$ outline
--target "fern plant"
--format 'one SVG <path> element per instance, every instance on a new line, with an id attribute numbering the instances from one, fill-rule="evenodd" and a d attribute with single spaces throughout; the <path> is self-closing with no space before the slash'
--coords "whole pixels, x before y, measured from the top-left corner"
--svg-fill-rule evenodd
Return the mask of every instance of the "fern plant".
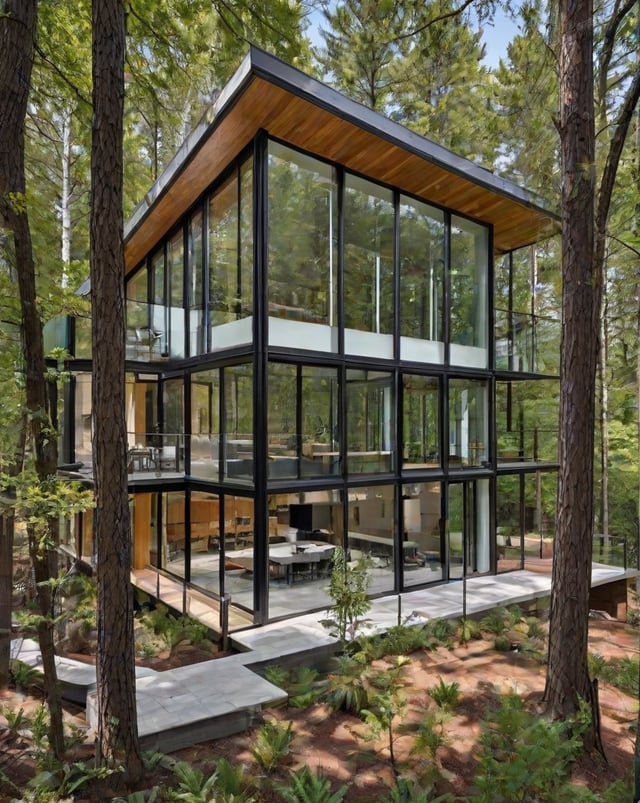
<path id="1" fill-rule="evenodd" d="M 344 798 L 348 790 L 348 785 L 343 785 L 335 792 L 331 793 L 331 783 L 325 776 L 315 774 L 305 765 L 290 776 L 290 783 L 286 785 L 282 784 L 274 784 L 274 789 L 280 796 L 283 803 L 340 803 Z"/>
<path id="2" fill-rule="evenodd" d="M 324 697 L 332 708 L 336 711 L 340 710 L 355 714 L 359 714 L 368 704 L 371 687 L 366 656 L 362 653 L 358 653 L 352 656 L 346 653 L 335 658 L 335 671 L 328 675 Z"/>
<path id="3" fill-rule="evenodd" d="M 293 737 L 292 730 L 292 722 L 285 723 L 269 720 L 256 733 L 251 751 L 258 764 L 268 772 L 272 771 L 286 759 L 289 754 L 291 742 Z"/>
<path id="4" fill-rule="evenodd" d="M 445 683 L 440 675 L 439 683 L 427 691 L 438 707 L 446 711 L 451 711 L 459 704 L 461 695 L 458 682 Z"/>

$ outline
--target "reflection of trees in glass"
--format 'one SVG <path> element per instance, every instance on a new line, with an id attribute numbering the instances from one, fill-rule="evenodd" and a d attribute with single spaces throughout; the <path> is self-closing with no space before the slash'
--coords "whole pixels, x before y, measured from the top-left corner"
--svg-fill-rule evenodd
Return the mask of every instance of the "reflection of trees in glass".
<path id="1" fill-rule="evenodd" d="M 487 297 L 488 236 L 486 228 L 460 218 L 452 217 L 450 249 L 450 338 L 453 343 L 484 348 L 487 343 L 487 322 L 488 318 Z"/>
<path id="2" fill-rule="evenodd" d="M 192 216 L 189 222 L 187 232 L 187 242 L 188 246 L 187 257 L 188 294 L 187 303 L 189 308 L 190 348 L 190 355 L 203 353 L 205 349 L 204 334 L 202 326 L 203 318 L 202 312 L 203 306 L 203 217 L 202 210 L 198 210 Z"/>
<path id="3" fill-rule="evenodd" d="M 252 315 L 253 257 L 252 168 L 249 161 L 239 167 L 239 173 L 233 173 L 211 197 L 209 211 L 209 299 L 212 325 L 214 326 Z"/>
<path id="4" fill-rule="evenodd" d="M 392 384 L 391 375 L 387 373 L 358 370 L 349 370 L 347 374 L 347 444 L 349 452 L 392 452 Z M 387 469 L 391 466 L 384 464 L 382 468 Z"/>
<path id="5" fill-rule="evenodd" d="M 269 256 L 268 277 L 269 315 L 333 325 L 336 321 L 336 299 L 337 187 L 334 169 L 329 165 L 270 141 L 269 150 L 269 219 L 268 252 Z"/>
<path id="6" fill-rule="evenodd" d="M 405 466 L 409 466 L 413 463 L 435 463 L 439 462 L 438 425 L 438 406 L 439 386 L 437 378 L 412 375 L 403 375 L 403 458 Z"/>
<path id="7" fill-rule="evenodd" d="M 163 384 L 163 414 L 164 422 L 163 431 L 167 433 L 184 433 L 184 390 L 183 379 L 177 379 L 166 380 Z"/>
<path id="8" fill-rule="evenodd" d="M 210 435 L 219 434 L 219 372 L 217 368 L 192 374 L 191 379 L 191 431 L 193 435 Z"/>
<path id="9" fill-rule="evenodd" d="M 271 362 L 268 369 L 267 410 L 268 442 L 286 446 L 288 452 L 295 453 L 297 449 L 296 377 L 297 373 L 296 366 Z"/>
<path id="10" fill-rule="evenodd" d="M 302 432 L 303 442 L 327 444 L 331 447 L 331 451 L 337 450 L 339 442 L 338 411 L 338 386 L 336 369 L 311 366 L 302 366 L 302 398 L 301 402 L 302 420 Z"/>
<path id="11" fill-rule="evenodd" d="M 391 191 L 354 176 L 347 174 L 345 178 L 344 247 L 344 296 L 345 326 L 357 330 L 388 334 L 393 332 L 393 261 L 394 215 Z"/>
<path id="12" fill-rule="evenodd" d="M 463 464 L 478 465 L 487 458 L 487 430 L 488 424 L 486 400 L 486 385 L 485 381 L 462 379 L 450 379 L 449 384 L 449 454 L 461 459 Z"/>
<path id="13" fill-rule="evenodd" d="M 496 529 L 499 534 L 507 536 L 516 536 L 520 534 L 520 475 L 509 475 L 507 476 L 499 476 L 496 480 Z"/>
<path id="14" fill-rule="evenodd" d="M 556 461 L 558 441 L 559 384 L 553 380 L 530 380 L 508 382 L 498 381 L 496 385 L 496 433 L 498 458 L 503 459 Z"/>
<path id="15" fill-rule="evenodd" d="M 224 400 L 224 432 L 226 436 L 236 438 L 240 436 L 253 438 L 253 388 L 252 365 L 243 364 L 235 366 L 229 366 L 223 369 Z"/>
<path id="16" fill-rule="evenodd" d="M 133 330 L 149 326 L 148 287 L 148 275 L 147 268 L 143 267 L 134 274 L 126 283 L 126 308 L 127 330 Z"/>
<path id="17" fill-rule="evenodd" d="M 444 217 L 442 212 L 419 202 L 406 199 L 400 205 L 399 229 L 400 233 L 400 296 L 401 312 L 400 321 L 401 335 L 427 340 L 442 341 L 442 317 L 444 250 Z"/>

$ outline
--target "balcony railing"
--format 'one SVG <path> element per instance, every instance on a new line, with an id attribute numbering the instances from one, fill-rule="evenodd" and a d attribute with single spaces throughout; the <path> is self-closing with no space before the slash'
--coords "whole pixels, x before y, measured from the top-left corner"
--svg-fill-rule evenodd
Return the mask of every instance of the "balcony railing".
<path id="1" fill-rule="evenodd" d="M 129 432 L 128 437 L 128 473 L 184 473 L 185 467 L 185 435 L 178 433 L 149 433 Z"/>
<path id="2" fill-rule="evenodd" d="M 592 549 L 592 562 L 596 563 L 625 569 L 629 568 L 628 561 L 628 546 L 626 537 L 622 536 L 618 536 L 597 534 L 593 536 Z"/>
<path id="3" fill-rule="evenodd" d="M 496 308 L 495 362 L 498 369 L 511 371 L 555 375 L 559 373 L 561 322 L 556 319 L 523 313 L 510 312 Z"/>
<path id="4" fill-rule="evenodd" d="M 509 432 L 497 432 L 497 458 L 499 464 L 526 462 L 557 462 L 558 429 L 543 429 L 535 427 L 530 429 L 525 429 Z"/>

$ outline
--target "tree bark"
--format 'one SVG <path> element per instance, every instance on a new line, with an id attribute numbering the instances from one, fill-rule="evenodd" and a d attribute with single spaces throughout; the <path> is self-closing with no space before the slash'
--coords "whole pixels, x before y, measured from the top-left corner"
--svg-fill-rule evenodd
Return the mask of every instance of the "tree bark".
<path id="1" fill-rule="evenodd" d="M 0 21 L 0 222 L 11 233 L 22 320 L 21 324 L 23 363 L 29 439 L 38 478 L 42 483 L 57 471 L 57 440 L 51 433 L 41 320 L 37 305 L 36 278 L 30 227 L 26 204 L 24 158 L 25 119 L 32 71 L 37 13 L 37 0 L 5 0 Z M 45 544 L 29 526 L 29 549 L 34 569 L 41 620 L 38 626 L 39 644 L 43 663 L 45 690 L 50 716 L 49 738 L 51 750 L 59 760 L 64 754 L 62 709 L 56 674 L 52 621 L 52 593 L 47 581 L 57 575 L 57 521 L 51 521 Z"/>
<path id="2" fill-rule="evenodd" d="M 548 713 L 555 718 L 566 718 L 578 711 L 580 698 L 592 701 L 592 691 L 587 668 L 588 617 L 593 521 L 593 494 L 595 383 L 600 323 L 601 277 L 594 261 L 595 136 L 593 80 L 593 0 L 559 0 L 560 41 L 560 111 L 559 124 L 562 178 L 562 317 L 560 433 L 560 462 L 556 534 L 552 580 L 548 663 L 545 694 Z"/>
<path id="3" fill-rule="evenodd" d="M 109 766 L 123 765 L 127 782 L 137 782 L 143 774 L 137 727 L 133 625 L 133 596 L 130 582 L 131 540 L 127 489 L 124 362 L 125 336 L 123 221 L 123 126 L 125 18 L 123 0 L 94 0 L 92 41 L 93 63 L 93 111 L 91 170 L 91 271 L 93 360 L 94 470 L 96 493 L 95 526 L 98 592 L 97 608 L 98 628 L 97 668 L 98 744 L 101 762 Z"/>

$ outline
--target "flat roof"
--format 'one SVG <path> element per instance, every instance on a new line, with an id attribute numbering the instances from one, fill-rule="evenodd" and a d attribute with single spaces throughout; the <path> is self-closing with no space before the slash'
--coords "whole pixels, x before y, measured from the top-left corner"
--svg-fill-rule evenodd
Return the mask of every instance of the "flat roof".
<path id="1" fill-rule="evenodd" d="M 125 256 L 127 272 L 136 266 L 261 129 L 289 144 L 428 201 L 494 226 L 494 250 L 500 254 L 535 242 L 558 231 L 558 215 L 524 189 L 349 98 L 308 75 L 253 46 L 242 63 L 196 129 L 187 138 L 161 176 L 144 197 L 125 227 Z"/>

